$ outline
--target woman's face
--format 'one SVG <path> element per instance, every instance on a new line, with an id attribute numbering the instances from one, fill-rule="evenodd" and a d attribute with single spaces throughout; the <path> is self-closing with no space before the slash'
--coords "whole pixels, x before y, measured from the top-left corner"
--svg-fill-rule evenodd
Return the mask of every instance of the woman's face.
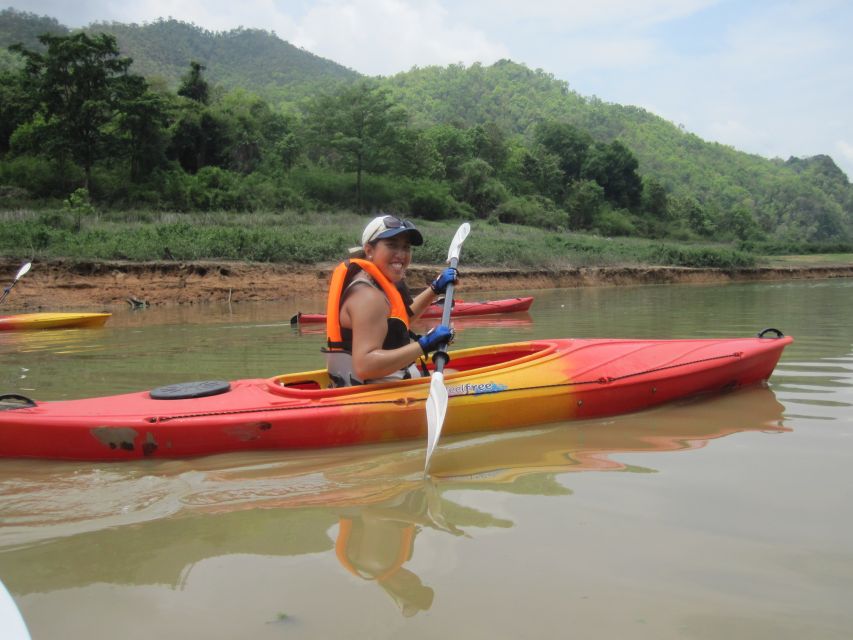
<path id="1" fill-rule="evenodd" d="M 404 278 L 406 270 L 411 262 L 412 249 L 409 237 L 404 233 L 391 238 L 378 240 L 374 245 L 365 245 L 365 251 L 367 258 L 377 266 L 390 281 L 396 284 Z"/>

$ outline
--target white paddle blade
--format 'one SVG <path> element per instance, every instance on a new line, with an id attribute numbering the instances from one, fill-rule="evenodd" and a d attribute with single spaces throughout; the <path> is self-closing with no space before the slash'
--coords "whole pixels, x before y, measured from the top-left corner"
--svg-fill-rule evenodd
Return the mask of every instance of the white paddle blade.
<path id="1" fill-rule="evenodd" d="M 459 259 L 461 248 L 470 231 L 470 224 L 466 222 L 461 225 L 454 236 L 451 243 L 448 255 L 447 262 L 450 263 L 453 258 Z"/>
<path id="2" fill-rule="evenodd" d="M 432 455 L 440 437 L 447 408 L 448 400 L 448 395 L 442 372 L 437 371 L 432 374 L 430 385 L 430 392 L 426 402 L 426 408 L 428 425 L 428 438 L 424 471 L 427 475 Z"/>
<path id="3" fill-rule="evenodd" d="M 15 282 L 19 279 L 24 275 L 30 270 L 32 266 L 32 262 L 27 262 L 20 268 L 15 278 Z"/>

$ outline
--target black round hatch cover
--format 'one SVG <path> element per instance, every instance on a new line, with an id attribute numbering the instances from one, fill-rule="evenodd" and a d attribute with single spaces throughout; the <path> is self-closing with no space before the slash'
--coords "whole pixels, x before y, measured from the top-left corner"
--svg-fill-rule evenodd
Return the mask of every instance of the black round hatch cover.
<path id="1" fill-rule="evenodd" d="M 205 397 L 224 393 L 230 390 L 230 383 L 226 381 L 208 380 L 173 384 L 157 388 L 150 392 L 150 397 L 154 399 L 173 400 Z"/>

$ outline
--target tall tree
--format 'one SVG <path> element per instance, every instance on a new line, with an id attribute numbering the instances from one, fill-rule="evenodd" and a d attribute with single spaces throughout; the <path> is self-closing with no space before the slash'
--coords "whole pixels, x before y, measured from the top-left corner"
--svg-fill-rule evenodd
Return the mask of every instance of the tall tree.
<path id="1" fill-rule="evenodd" d="M 10 138 L 17 127 L 26 122 L 32 117 L 34 106 L 19 74 L 14 72 L 0 72 L 0 153 L 4 153 L 10 149 Z"/>
<path id="2" fill-rule="evenodd" d="M 178 95 L 183 96 L 205 105 L 209 104 L 209 96 L 210 90 L 208 82 L 203 78 L 202 73 L 206 68 L 196 61 L 192 61 L 190 70 L 182 79 L 181 85 L 177 91 Z"/>
<path id="3" fill-rule="evenodd" d="M 566 183 L 570 183 L 581 178 L 581 171 L 593 142 L 589 134 L 565 122 L 546 121 L 537 126 L 535 132 L 535 141 L 559 159 L 559 165 L 564 174 Z"/>
<path id="4" fill-rule="evenodd" d="M 131 180 L 138 181 L 150 175 L 153 170 L 163 165 L 166 159 L 165 152 L 167 142 L 165 131 L 168 121 L 167 108 L 161 96 L 148 90 L 145 80 L 140 76 L 127 75 L 118 84 L 118 94 L 121 107 L 118 112 L 116 120 L 116 129 L 120 137 L 117 144 L 117 152 L 129 159 Z"/>
<path id="5" fill-rule="evenodd" d="M 625 145 L 617 140 L 607 144 L 596 143 L 590 150 L 582 168 L 581 177 L 593 180 L 603 187 L 605 196 L 610 201 L 621 207 L 633 209 L 640 205 L 642 194 L 642 180 L 637 171 L 638 167 L 638 160 Z"/>
<path id="6" fill-rule="evenodd" d="M 405 111 L 392 102 L 389 92 L 371 80 L 363 80 L 356 83 L 344 86 L 334 93 L 322 95 L 314 101 L 309 124 L 315 153 L 319 152 L 329 163 L 356 173 L 356 206 L 362 208 L 362 178 L 365 171 L 377 173 L 387 172 L 391 167 L 401 139 L 400 132 L 407 125 L 408 117 Z"/>
<path id="7" fill-rule="evenodd" d="M 13 45 L 10 49 L 19 52 L 25 59 L 24 73 L 38 105 L 40 119 L 33 121 L 40 134 L 34 137 L 40 141 L 42 153 L 62 158 L 70 157 L 83 168 L 88 189 L 94 163 L 106 154 L 114 134 L 107 126 L 115 118 L 123 79 L 132 60 L 120 57 L 115 38 L 105 33 L 91 37 L 84 32 L 68 36 L 41 35 L 38 39 L 48 48 L 44 54 L 29 50 L 21 45 Z"/>

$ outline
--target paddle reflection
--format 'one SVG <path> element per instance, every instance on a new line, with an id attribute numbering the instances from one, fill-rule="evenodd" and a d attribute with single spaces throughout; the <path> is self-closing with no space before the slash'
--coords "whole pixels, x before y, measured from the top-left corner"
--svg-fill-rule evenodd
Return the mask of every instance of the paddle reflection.
<path id="1" fill-rule="evenodd" d="M 315 452 L 251 453 L 187 460 L 98 465 L 4 461 L 0 465 L 0 570 L 8 587 L 17 594 L 73 588 L 99 583 L 182 586 L 194 565 L 213 557 L 242 554 L 275 557 L 333 553 L 340 565 L 340 577 L 351 576 L 373 583 L 390 597 L 405 617 L 429 609 L 435 596 L 427 575 L 418 575 L 411 567 L 420 535 L 478 538 L 479 531 L 510 528 L 515 522 L 450 500 L 444 494 L 459 496 L 477 490 L 536 495 L 567 495 L 572 491 L 564 485 L 566 472 L 590 470 L 631 472 L 639 470 L 618 460 L 620 453 L 674 451 L 701 447 L 716 438 L 743 431 L 784 431 L 782 408 L 769 388 L 753 388 L 723 396 L 618 418 L 443 440 L 433 461 L 433 479 L 425 482 L 422 475 L 423 446 L 410 443 Z"/>

